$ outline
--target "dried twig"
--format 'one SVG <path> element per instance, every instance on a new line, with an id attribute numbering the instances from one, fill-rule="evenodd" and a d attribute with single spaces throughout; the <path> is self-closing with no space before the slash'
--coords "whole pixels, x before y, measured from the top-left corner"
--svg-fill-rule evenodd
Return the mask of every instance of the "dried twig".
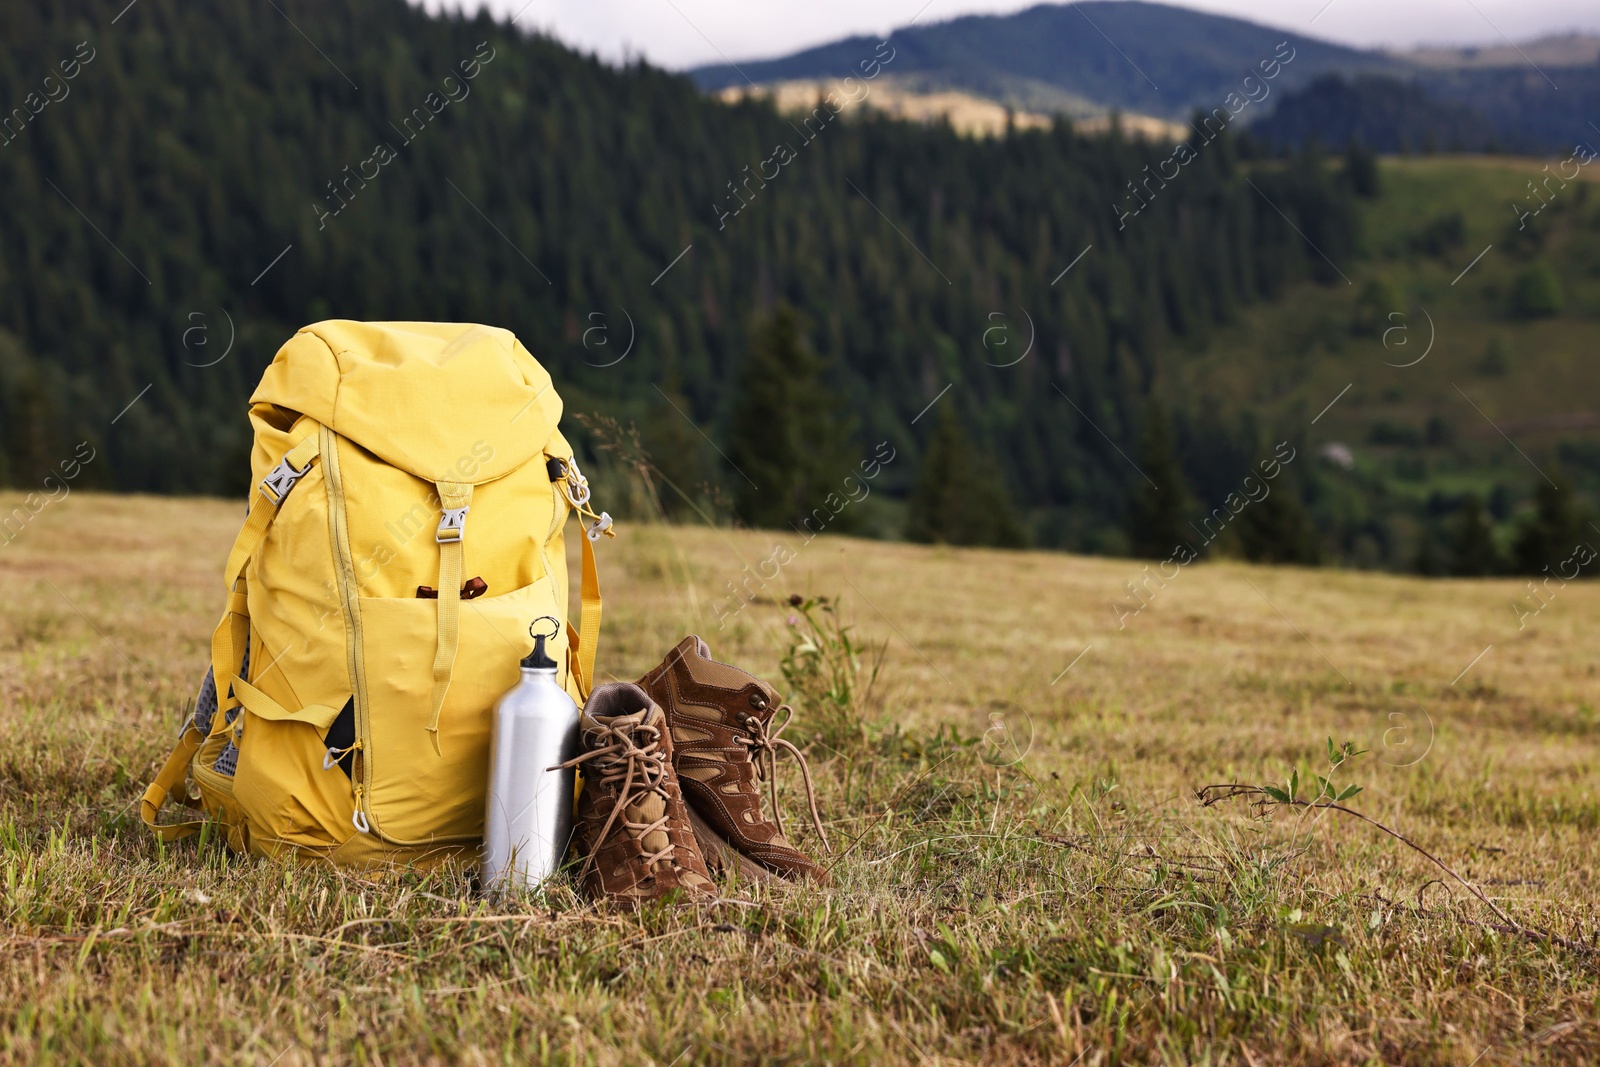
<path id="1" fill-rule="evenodd" d="M 1406 907 L 1375 892 L 1370 895 L 1373 900 L 1387 908 L 1423 919 L 1446 917 L 1463 924 L 1499 932 L 1519 935 L 1532 940 L 1551 943 L 1580 955 L 1592 958 L 1600 955 L 1600 950 L 1593 945 L 1560 936 L 1538 928 L 1481 921 L 1468 918 L 1452 913 L 1433 910 L 1417 905 Z"/>
<path id="2" fill-rule="evenodd" d="M 1398 832 L 1356 810 L 1334 802 L 1325 800 L 1309 801 L 1295 797 L 1284 800 L 1273 796 L 1263 787 L 1232 783 L 1208 785 L 1197 791 L 1196 795 L 1203 807 L 1210 807 L 1224 801 L 1244 797 L 1265 798 L 1254 802 L 1263 805 L 1278 804 L 1308 808 L 1334 810 L 1353 817 L 1374 827 L 1426 858 L 1441 870 L 1452 877 L 1483 903 L 1512 930 L 1519 933 L 1525 932 L 1525 928 L 1492 902 L 1484 893 L 1436 856 Z"/>

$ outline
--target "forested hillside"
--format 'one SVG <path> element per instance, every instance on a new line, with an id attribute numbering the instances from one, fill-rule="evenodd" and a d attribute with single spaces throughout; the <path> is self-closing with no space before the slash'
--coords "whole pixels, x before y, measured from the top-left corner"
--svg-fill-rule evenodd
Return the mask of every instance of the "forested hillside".
<path id="1" fill-rule="evenodd" d="M 1527 138 L 1505 138 L 1481 114 L 1460 103 L 1433 99 L 1416 83 L 1389 76 L 1367 76 L 1348 81 L 1335 73 L 1321 76 L 1308 87 L 1285 96 L 1270 115 L 1251 126 L 1251 135 L 1276 144 L 1295 145 L 1315 140 L 1324 144 L 1343 145 L 1356 141 L 1377 152 L 1427 151 L 1478 152 L 1509 147 L 1529 150 Z"/>
<path id="2" fill-rule="evenodd" d="M 1570 153 L 1572 146 L 1594 136 L 1589 116 L 1600 113 L 1600 64 L 1551 69 L 1541 72 L 1528 67 L 1423 71 L 1405 76 L 1327 74 L 1279 99 L 1273 113 L 1249 127 L 1252 135 L 1278 145 L 1301 145 L 1313 140 L 1337 147 L 1355 139 L 1378 151 L 1480 151 L 1537 154 Z"/>
<path id="3" fill-rule="evenodd" d="M 1119 450 L 1137 438 L 1146 388 L 1164 351 L 1251 301 L 1329 268 L 1295 229 L 1337 258 L 1356 237 L 1350 200 L 1331 171 L 1300 165 L 1242 180 L 1229 136 L 1203 141 L 1170 184 L 1148 178 L 1171 149 L 1075 136 L 1065 128 L 983 143 L 901 124 L 832 122 L 828 108 L 798 123 L 755 103 L 732 108 L 705 100 L 688 80 L 638 65 L 621 71 L 486 18 L 435 20 L 396 0 L 226 5 L 29 0 L 0 8 L 0 98 L 19 108 L 0 148 L 0 402 L 7 482 L 32 487 L 83 439 L 97 450 L 81 480 L 128 491 L 217 492 L 243 488 L 246 396 L 278 345 L 299 325 L 325 317 L 474 320 L 510 326 L 555 373 L 571 410 L 671 428 L 674 402 L 714 440 L 723 441 L 753 323 L 783 301 L 796 307 L 832 389 L 843 393 L 861 453 L 885 439 L 899 451 L 877 488 L 904 497 L 937 419 L 917 419 L 934 399 L 958 411 L 989 481 L 1012 495 L 1041 542 L 1095 548 L 1120 525 L 1135 474 Z M 652 451 L 686 485 L 737 481 L 714 449 L 680 423 Z M 860 72 L 893 69 L 890 49 L 861 56 Z"/>

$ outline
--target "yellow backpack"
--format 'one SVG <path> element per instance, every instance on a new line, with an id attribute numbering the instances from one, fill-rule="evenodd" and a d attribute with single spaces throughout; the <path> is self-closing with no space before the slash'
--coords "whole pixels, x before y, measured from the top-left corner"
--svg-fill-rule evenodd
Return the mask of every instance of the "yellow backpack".
<path id="1" fill-rule="evenodd" d="M 252 397 L 254 499 L 224 571 L 227 606 L 211 644 L 216 710 L 187 721 L 179 743 L 142 798 L 143 821 L 164 841 L 190 836 L 204 823 L 157 824 L 158 809 L 189 771 L 200 801 L 235 851 L 272 855 L 291 849 L 342 864 L 427 863 L 476 848 L 482 836 L 492 705 L 518 678 L 518 661 L 532 649 L 531 624 L 557 631 L 546 647 L 562 666 L 561 682 L 581 705 L 593 681 L 601 608 L 592 542 L 610 531 L 610 519 L 588 508 L 589 490 L 557 425 L 562 409 L 548 372 L 504 329 L 461 324 L 332 321 L 306 326 L 280 349 Z M 563 526 L 572 511 L 594 520 L 584 536 L 581 631 L 567 623 L 568 591 Z"/>

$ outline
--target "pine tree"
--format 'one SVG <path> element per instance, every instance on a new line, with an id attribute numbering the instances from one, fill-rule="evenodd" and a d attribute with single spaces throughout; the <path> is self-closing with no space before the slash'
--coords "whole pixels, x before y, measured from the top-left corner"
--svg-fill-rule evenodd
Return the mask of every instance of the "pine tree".
<path id="1" fill-rule="evenodd" d="M 1426 522 L 1422 524 L 1413 561 L 1413 570 L 1418 574 L 1426 576 L 1435 576 L 1443 573 L 1436 542 L 1436 537 L 1432 523 Z"/>
<path id="2" fill-rule="evenodd" d="M 1181 467 L 1176 455 L 1171 424 L 1160 404 L 1152 401 L 1147 412 L 1145 433 L 1140 455 L 1141 467 L 1148 480 L 1141 479 L 1135 487 L 1133 504 L 1129 512 L 1126 529 L 1134 554 L 1143 558 L 1164 559 L 1169 557 L 1177 546 L 1186 541 L 1185 510 L 1188 497 Z"/>
<path id="3" fill-rule="evenodd" d="M 729 460 L 738 474 L 735 507 L 739 518 L 750 525 L 777 528 L 798 524 L 831 493 L 839 492 L 843 479 L 854 471 L 847 444 L 853 428 L 838 415 L 845 403 L 822 381 L 826 365 L 803 341 L 798 313 L 782 304 L 755 328 L 751 349 L 744 366 L 728 432 Z"/>
<path id="4" fill-rule="evenodd" d="M 1536 513 L 1524 521 L 1517 535 L 1513 551 L 1517 573 L 1533 575 L 1542 574 L 1547 566 L 1553 568 L 1573 554 L 1579 543 L 1585 541 L 1583 520 L 1578 514 L 1571 491 L 1557 473 L 1553 482 L 1547 481 L 1538 485 L 1535 494 Z"/>
<path id="5" fill-rule="evenodd" d="M 1245 508 L 1235 526 L 1244 555 L 1253 562 L 1317 565 L 1321 560 L 1320 542 L 1315 528 L 1290 476 L 1282 475 L 1266 498 Z"/>
<path id="6" fill-rule="evenodd" d="M 1365 199 L 1375 199 L 1381 194 L 1381 181 L 1376 154 L 1360 142 L 1352 139 L 1347 148 L 1343 176 L 1345 181 L 1357 195 Z"/>
<path id="7" fill-rule="evenodd" d="M 703 484 L 708 480 L 708 447 L 705 440 L 683 415 L 691 409 L 691 404 L 671 379 L 662 385 L 662 393 L 646 411 L 641 421 L 641 435 L 648 452 L 654 480 L 661 484 L 655 489 L 666 515 L 676 521 L 697 521 Z"/>
<path id="8" fill-rule="evenodd" d="M 1027 538 L 993 465 L 979 462 L 953 403 L 942 410 L 909 500 L 906 535 L 910 540 L 928 543 L 1020 547 L 1026 544 Z"/>
<path id="9" fill-rule="evenodd" d="M 1451 572 L 1459 576 L 1476 577 L 1497 574 L 1503 567 L 1494 539 L 1492 527 L 1476 494 L 1469 493 L 1464 500 L 1454 524 L 1451 546 Z"/>

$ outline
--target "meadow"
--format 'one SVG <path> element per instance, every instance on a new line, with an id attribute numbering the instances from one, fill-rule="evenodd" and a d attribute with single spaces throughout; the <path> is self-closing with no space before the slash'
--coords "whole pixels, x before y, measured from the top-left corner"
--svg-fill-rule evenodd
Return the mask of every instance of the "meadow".
<path id="1" fill-rule="evenodd" d="M 1440 580 L 1212 562 L 1186 567 L 1118 623 L 1143 564 L 1119 559 L 789 537 L 795 558 L 718 627 L 713 611 L 785 534 L 630 524 L 601 553 L 607 604 L 601 673 L 635 678 L 688 631 L 775 683 L 802 619 L 790 595 L 837 597 L 837 620 L 883 669 L 869 690 L 865 664 L 847 716 L 804 687 L 790 735 L 807 746 L 834 848 L 831 887 L 728 885 L 724 904 L 626 914 L 591 904 L 560 883 L 543 898 L 495 905 L 476 897 L 465 869 L 364 874 L 229 855 L 217 841 L 159 846 L 138 822 L 137 800 L 192 701 L 221 599 L 218 574 L 240 520 L 239 502 L 73 494 L 38 513 L 0 552 L 0 1061 L 20 1063 L 502 1064 L 973 1063 L 1439 1064 L 1586 1063 L 1600 1057 L 1595 678 L 1600 585 L 1545 589 L 1535 615 L 1520 579 Z M 1205 807 L 1195 791 L 1215 783 L 1265 784 L 1313 799 L 1331 741 L 1366 749 L 1329 776 L 1347 806 L 1407 837 L 1439 862 L 1343 812 L 1244 798 Z M 780 768 L 787 825 L 811 849 L 797 773 Z"/>

